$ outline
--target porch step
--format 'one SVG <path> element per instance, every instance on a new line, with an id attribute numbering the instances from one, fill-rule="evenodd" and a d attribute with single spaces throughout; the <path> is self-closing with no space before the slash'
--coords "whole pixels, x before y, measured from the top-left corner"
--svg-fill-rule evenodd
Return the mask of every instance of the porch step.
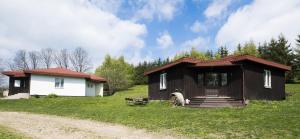
<path id="1" fill-rule="evenodd" d="M 243 100 L 239 99 L 232 98 L 228 97 L 198 97 L 190 99 L 190 103 L 186 105 L 189 107 L 197 107 L 208 108 L 225 107 L 237 107 L 244 106 Z"/>

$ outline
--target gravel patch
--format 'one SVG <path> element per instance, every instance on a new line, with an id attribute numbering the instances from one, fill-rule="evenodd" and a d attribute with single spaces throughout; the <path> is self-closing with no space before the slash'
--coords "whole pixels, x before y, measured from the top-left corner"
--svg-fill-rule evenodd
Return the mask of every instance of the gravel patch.
<path id="1" fill-rule="evenodd" d="M 69 139 L 96 139 L 100 138 L 111 139 L 109 138 L 118 139 L 160 139 L 165 138 L 163 139 L 184 138 L 182 137 L 177 137 L 169 135 L 164 135 L 160 133 L 156 133 L 148 132 L 142 129 L 137 129 L 121 125 L 100 122 L 96 121 L 88 120 L 83 120 L 64 117 L 48 115 L 38 114 L 34 114 L 22 112 L 0 112 L 0 124 L 4 126 L 12 128 L 29 136 L 30 137 L 40 139 L 62 139 L 60 138 Z"/>

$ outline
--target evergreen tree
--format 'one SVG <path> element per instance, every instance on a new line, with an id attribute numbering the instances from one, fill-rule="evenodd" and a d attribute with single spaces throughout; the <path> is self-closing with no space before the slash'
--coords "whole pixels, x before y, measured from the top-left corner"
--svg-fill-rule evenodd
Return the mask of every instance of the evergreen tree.
<path id="1" fill-rule="evenodd" d="M 300 80 L 300 35 L 298 35 L 298 39 L 297 37 L 296 41 L 295 56 L 295 64 L 294 62 L 295 68 L 295 72 L 297 76 L 298 80 Z"/>
<path id="2" fill-rule="evenodd" d="M 224 57 L 228 56 L 228 50 L 225 46 L 221 46 L 218 50 L 218 52 L 217 52 L 219 56 L 218 57 L 220 56 L 220 58 L 224 58 Z"/>
<path id="3" fill-rule="evenodd" d="M 205 57 L 210 60 L 213 59 L 214 55 L 212 51 L 211 50 L 207 50 L 205 54 Z"/>
<path id="4" fill-rule="evenodd" d="M 242 47 L 240 43 L 237 45 L 237 49 L 234 51 L 234 55 L 242 55 Z"/>

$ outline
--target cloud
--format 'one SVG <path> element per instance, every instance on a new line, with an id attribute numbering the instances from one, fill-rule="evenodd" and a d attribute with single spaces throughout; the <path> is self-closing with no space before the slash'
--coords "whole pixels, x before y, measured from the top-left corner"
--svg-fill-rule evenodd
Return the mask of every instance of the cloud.
<path id="1" fill-rule="evenodd" d="M 133 18 L 135 20 L 145 19 L 150 20 L 157 18 L 160 20 L 166 20 L 168 21 L 173 19 L 175 15 L 183 5 L 185 1 L 181 0 L 142 0 L 138 1 L 134 0 L 130 5 L 136 7 L 136 12 Z"/>
<path id="2" fill-rule="evenodd" d="M 135 53 L 144 47 L 144 37 L 147 33 L 146 26 L 132 21 L 120 19 L 110 12 L 103 10 L 93 3 L 87 0 L 34 0 L 18 1 L 20 0 L 12 0 L 8 1 L 0 1 L 0 52 L 1 56 L 6 57 L 11 56 L 14 51 L 19 49 L 36 50 L 49 47 L 56 49 L 66 48 L 71 49 L 80 46 L 86 49 L 92 58 L 94 64 L 100 64 L 105 54 L 109 53 L 113 55 L 130 54 Z"/>
<path id="3" fill-rule="evenodd" d="M 260 42 L 269 41 L 273 37 L 277 37 L 281 33 L 286 36 L 289 41 L 294 45 L 294 41 L 296 37 L 300 30 L 300 0 L 278 1 L 274 2 L 273 0 L 257 0 L 248 5 L 244 6 L 234 13 L 230 15 L 227 21 L 221 28 L 218 32 L 216 36 L 216 42 L 218 46 L 224 45 L 228 46 L 231 50 L 235 49 L 235 48 L 238 43 L 242 43 L 251 39 L 256 42 Z"/>
<path id="4" fill-rule="evenodd" d="M 157 44 L 162 48 L 167 48 L 173 45 L 174 44 L 173 41 L 172 37 L 170 35 L 166 30 L 165 32 L 161 33 L 157 39 L 156 40 Z"/>
<path id="5" fill-rule="evenodd" d="M 195 33 L 198 33 L 203 31 L 204 33 L 206 31 L 206 27 L 208 26 L 202 23 L 197 20 L 196 20 L 190 28 L 191 31 Z"/>
<path id="6" fill-rule="evenodd" d="M 89 0 L 90 2 L 102 10 L 105 11 L 116 14 L 120 11 L 119 10 L 121 7 L 124 1 L 122 0 Z"/>
<path id="7" fill-rule="evenodd" d="M 207 37 L 203 37 L 199 36 L 199 37 L 189 40 L 185 41 L 181 46 L 183 47 L 183 50 L 188 50 L 193 47 L 197 48 L 203 51 L 207 50 L 209 47 L 210 43 L 210 39 Z"/>
<path id="8" fill-rule="evenodd" d="M 226 11 L 231 2 L 231 0 L 213 0 L 213 2 L 209 4 L 209 5 L 204 12 L 204 14 L 207 18 L 216 17 L 222 14 L 222 12 Z"/>

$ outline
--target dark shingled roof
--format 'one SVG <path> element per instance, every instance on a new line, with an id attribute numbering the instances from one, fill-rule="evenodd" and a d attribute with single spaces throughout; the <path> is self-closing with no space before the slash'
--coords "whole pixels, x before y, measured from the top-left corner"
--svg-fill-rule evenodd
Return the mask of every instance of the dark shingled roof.
<path id="1" fill-rule="evenodd" d="M 232 55 L 234 56 L 228 56 L 224 58 L 216 60 L 202 60 L 191 58 L 183 58 L 170 63 L 150 70 L 145 72 L 144 74 L 146 75 L 159 71 L 169 68 L 181 63 L 190 63 L 194 65 L 196 67 L 215 67 L 228 66 L 232 66 L 239 65 L 235 62 L 246 61 L 250 61 L 261 64 L 276 68 L 287 71 L 291 70 L 291 67 L 271 61 L 266 60 L 264 59 L 249 55 L 240 55 L 236 56 Z"/>

